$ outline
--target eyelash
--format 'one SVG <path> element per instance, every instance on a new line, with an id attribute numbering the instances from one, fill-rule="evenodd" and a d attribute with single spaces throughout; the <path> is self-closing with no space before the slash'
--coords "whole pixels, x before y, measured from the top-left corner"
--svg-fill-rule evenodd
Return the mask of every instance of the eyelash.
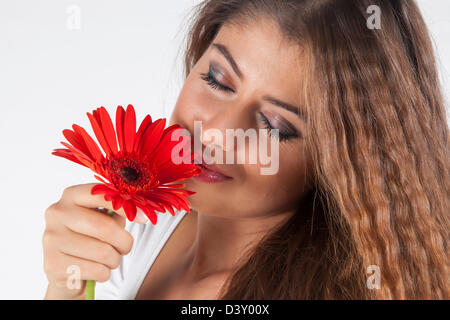
<path id="1" fill-rule="evenodd" d="M 233 93 L 236 92 L 232 89 L 218 82 L 212 73 L 210 69 L 208 72 L 209 73 L 201 73 L 201 78 L 210 86 L 214 89 L 218 89 L 225 92 L 229 93 Z"/>
<path id="2" fill-rule="evenodd" d="M 265 115 L 261 112 L 258 113 L 261 120 L 264 124 L 266 129 L 269 130 L 269 136 L 273 135 L 272 134 L 272 130 L 276 129 L 270 124 L 270 122 Z M 286 141 L 293 138 L 297 137 L 297 135 L 287 134 L 280 130 L 278 130 L 278 137 L 280 142 Z"/>
<path id="3" fill-rule="evenodd" d="M 207 73 L 201 73 L 201 79 L 205 81 L 210 87 L 214 89 L 223 91 L 227 93 L 232 93 L 236 92 L 232 89 L 218 82 L 212 73 L 210 69 Z M 272 130 L 274 129 L 270 123 L 270 122 L 262 112 L 259 112 L 258 114 L 266 129 L 269 130 L 269 136 L 273 135 L 272 134 Z M 278 133 L 278 137 L 280 142 L 286 141 L 293 138 L 298 137 L 295 135 L 293 135 L 285 133 L 279 130 Z"/>

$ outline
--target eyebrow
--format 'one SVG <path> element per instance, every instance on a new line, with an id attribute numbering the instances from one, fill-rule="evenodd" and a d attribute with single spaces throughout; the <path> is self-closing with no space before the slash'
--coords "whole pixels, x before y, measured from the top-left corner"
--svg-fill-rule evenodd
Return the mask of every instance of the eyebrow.
<path id="1" fill-rule="evenodd" d="M 227 46 L 217 43 L 213 43 L 212 46 L 218 50 L 225 58 L 229 63 L 236 74 L 242 81 L 243 75 L 234 59 L 226 47 Z M 272 104 L 285 109 L 296 114 L 298 116 L 304 120 L 306 120 L 306 114 L 299 108 L 269 96 L 264 96 L 263 99 Z"/>
<path id="2" fill-rule="evenodd" d="M 284 102 L 282 102 L 272 97 L 269 96 L 265 96 L 262 98 L 270 103 L 285 109 L 293 113 L 294 113 L 305 121 L 306 121 L 306 114 L 303 110 L 299 108 Z"/>
<path id="3" fill-rule="evenodd" d="M 236 73 L 241 80 L 243 79 L 243 77 L 242 73 L 239 69 L 235 61 L 232 56 L 228 50 L 224 45 L 217 43 L 213 43 L 212 46 L 219 50 L 220 54 L 221 52 L 222 54 L 230 64 L 235 73 Z"/>

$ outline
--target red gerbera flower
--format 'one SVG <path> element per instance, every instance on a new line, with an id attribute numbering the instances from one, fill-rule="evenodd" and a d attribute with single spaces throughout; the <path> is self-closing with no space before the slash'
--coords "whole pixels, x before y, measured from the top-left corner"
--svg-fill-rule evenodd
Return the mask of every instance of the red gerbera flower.
<path id="1" fill-rule="evenodd" d="M 87 167 L 97 173 L 96 178 L 103 183 L 93 187 L 92 194 L 104 194 L 105 200 L 112 201 L 113 209 L 117 210 L 123 207 L 128 219 L 132 222 L 136 216 L 139 207 L 154 225 L 157 221 L 156 211 L 163 212 L 168 211 L 173 215 L 175 214 L 173 209 L 191 211 L 186 197 L 196 193 L 191 191 L 183 189 L 185 185 L 181 183 L 174 184 L 198 174 L 202 170 L 191 161 L 198 155 L 190 152 L 187 163 L 175 164 L 171 158 L 173 147 L 184 141 L 172 141 L 172 131 L 182 128 L 177 123 L 165 129 L 166 119 L 162 118 L 152 122 L 150 115 L 146 116 L 136 132 L 136 115 L 132 105 L 128 105 L 126 112 L 122 106 L 118 106 L 116 114 L 116 132 L 109 114 L 103 106 L 87 114 L 95 134 L 104 154 L 96 143 L 83 128 L 77 125 L 72 126 L 73 130 L 64 130 L 63 134 L 69 143 L 61 142 L 67 149 L 55 149 L 52 154 L 62 157 Z"/>

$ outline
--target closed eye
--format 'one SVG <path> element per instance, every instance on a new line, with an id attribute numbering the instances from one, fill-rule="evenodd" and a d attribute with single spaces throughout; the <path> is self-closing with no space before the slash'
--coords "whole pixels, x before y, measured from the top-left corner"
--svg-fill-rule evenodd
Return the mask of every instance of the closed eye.
<path id="1" fill-rule="evenodd" d="M 278 138 L 280 142 L 289 140 L 300 136 L 296 133 L 289 133 L 274 127 L 272 125 L 265 115 L 261 112 L 259 112 L 258 115 L 259 118 L 263 123 L 265 127 L 268 131 L 270 137 L 272 134 L 272 130 L 278 130 Z"/>
<path id="2" fill-rule="evenodd" d="M 211 64 L 207 73 L 200 73 L 201 79 L 205 81 L 211 88 L 222 91 L 228 94 L 235 93 L 235 90 L 219 82 L 214 74 L 214 70 L 212 69 Z M 299 136 L 296 131 L 287 133 L 283 130 L 279 130 L 278 128 L 274 128 L 270 122 L 265 115 L 261 112 L 259 112 L 258 117 L 263 124 L 265 128 L 269 130 L 269 135 L 271 135 L 274 129 L 278 131 L 278 138 L 280 142 L 289 140 L 295 138 Z"/>
<path id="3" fill-rule="evenodd" d="M 214 75 L 214 73 L 210 67 L 207 73 L 201 73 L 201 77 L 208 85 L 214 89 L 217 89 L 223 91 L 227 93 L 235 93 L 234 89 L 227 87 L 229 86 L 224 85 L 218 81 Z"/>

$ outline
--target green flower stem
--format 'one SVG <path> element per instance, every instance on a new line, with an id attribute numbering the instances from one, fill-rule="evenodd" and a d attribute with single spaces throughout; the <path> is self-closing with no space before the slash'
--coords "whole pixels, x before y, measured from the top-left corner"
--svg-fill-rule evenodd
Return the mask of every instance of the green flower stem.
<path id="1" fill-rule="evenodd" d="M 85 300 L 95 300 L 95 285 L 97 283 L 93 280 L 87 280 L 86 285 L 86 295 Z"/>
<path id="2" fill-rule="evenodd" d="M 94 280 L 87 280 L 86 285 L 86 295 L 85 300 L 95 300 L 95 284 L 96 284 Z M 112 217 L 114 215 L 115 211 L 108 209 L 107 212 L 108 215 Z"/>

